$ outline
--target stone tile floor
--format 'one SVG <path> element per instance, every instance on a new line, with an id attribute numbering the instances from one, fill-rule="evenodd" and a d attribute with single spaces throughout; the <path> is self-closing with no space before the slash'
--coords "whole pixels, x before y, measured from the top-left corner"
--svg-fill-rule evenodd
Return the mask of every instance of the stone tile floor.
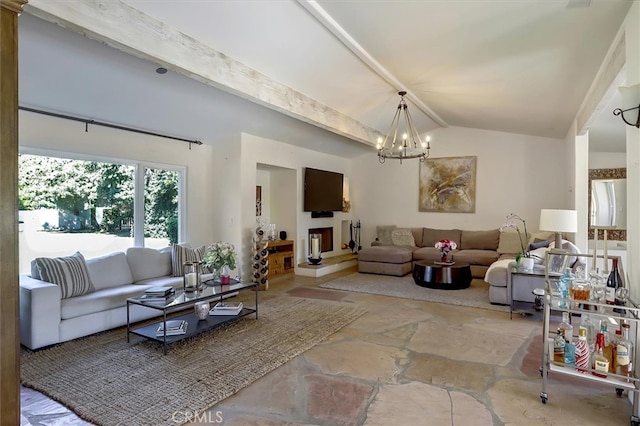
<path id="1" fill-rule="evenodd" d="M 408 425 L 620 425 L 629 424 L 631 405 L 626 397 L 618 398 L 612 388 L 563 377 L 551 377 L 548 385 L 549 403 L 544 405 L 540 402 L 541 380 L 539 372 L 541 323 L 529 317 L 516 316 L 510 321 L 508 313 L 380 296 L 336 291 L 317 288 L 319 284 L 354 271 L 348 270 L 320 278 L 290 277 L 271 282 L 269 291 L 284 293 L 292 297 L 321 298 L 359 304 L 367 309 L 367 313 L 320 344 L 283 365 L 204 413 L 198 413 L 195 423 L 235 426 L 260 425 L 365 425 L 369 426 Z M 32 390 L 22 389 L 22 425 L 88 425 L 61 405 Z M 174 417 L 178 424 L 187 419 L 188 413 Z"/>

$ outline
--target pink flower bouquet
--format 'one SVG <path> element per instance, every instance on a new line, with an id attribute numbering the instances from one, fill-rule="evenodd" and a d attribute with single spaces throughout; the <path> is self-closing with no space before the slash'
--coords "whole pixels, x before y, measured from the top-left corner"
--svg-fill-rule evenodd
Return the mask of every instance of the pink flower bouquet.
<path id="1" fill-rule="evenodd" d="M 441 261 L 443 262 L 447 262 L 447 256 L 450 251 L 455 249 L 457 248 L 457 244 L 453 241 L 445 239 L 439 241 L 435 243 L 435 248 L 439 249 L 441 253 Z"/>

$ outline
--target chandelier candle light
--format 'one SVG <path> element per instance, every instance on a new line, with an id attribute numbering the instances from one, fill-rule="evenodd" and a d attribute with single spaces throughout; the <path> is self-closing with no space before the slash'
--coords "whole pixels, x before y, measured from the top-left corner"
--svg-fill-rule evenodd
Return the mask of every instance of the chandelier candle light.
<path id="1" fill-rule="evenodd" d="M 430 147 L 430 136 L 426 137 L 425 141 L 422 141 L 418 132 L 414 127 L 412 118 L 409 112 L 407 103 L 405 99 L 406 91 L 401 91 L 397 93 L 401 98 L 394 117 L 388 132 L 384 139 L 378 137 L 376 148 L 378 152 L 379 162 L 384 163 L 387 158 L 402 160 L 417 158 L 422 162 L 429 157 Z M 402 114 L 404 121 L 404 130 L 399 137 L 400 118 Z"/>

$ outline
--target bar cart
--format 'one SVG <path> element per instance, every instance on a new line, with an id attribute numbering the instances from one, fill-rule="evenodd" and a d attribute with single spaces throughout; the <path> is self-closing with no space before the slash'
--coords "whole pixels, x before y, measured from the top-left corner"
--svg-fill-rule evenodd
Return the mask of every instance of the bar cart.
<path id="1" fill-rule="evenodd" d="M 542 364 L 541 370 L 542 386 L 540 397 L 543 404 L 547 403 L 549 397 L 547 391 L 547 382 L 549 373 L 568 376 L 587 381 L 610 385 L 614 388 L 618 396 L 622 396 L 624 389 L 628 391 L 633 404 L 630 420 L 631 426 L 640 426 L 640 382 L 634 369 L 631 377 L 608 372 L 605 377 L 596 376 L 591 366 L 582 372 L 577 370 L 574 365 L 568 365 L 553 360 L 553 341 L 549 323 L 551 312 L 557 313 L 568 312 L 570 317 L 578 317 L 587 314 L 592 318 L 597 318 L 615 324 L 620 324 L 624 321 L 630 324 L 629 338 L 635 345 L 638 326 L 640 319 L 640 308 L 628 298 L 625 306 L 607 305 L 603 300 L 599 303 L 592 300 L 578 301 L 570 297 L 566 298 L 560 297 L 557 288 L 560 277 L 549 273 L 549 265 L 560 262 L 566 264 L 566 260 L 573 257 L 592 259 L 592 254 L 584 254 L 568 253 L 562 250 L 551 250 L 546 254 L 545 265 L 545 297 L 543 321 Z M 613 307 L 622 312 L 614 312 Z M 576 335 L 578 327 L 573 327 Z M 635 358 L 630 361 L 635 364 Z"/>

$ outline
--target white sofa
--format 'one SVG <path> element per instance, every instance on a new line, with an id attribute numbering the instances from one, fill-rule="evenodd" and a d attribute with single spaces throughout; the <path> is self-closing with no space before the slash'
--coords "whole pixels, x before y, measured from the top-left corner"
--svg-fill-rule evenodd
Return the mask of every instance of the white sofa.
<path id="1" fill-rule="evenodd" d="M 487 270 L 484 281 L 490 284 L 489 293 L 489 297 L 490 303 L 499 304 L 510 305 L 512 288 L 511 278 L 512 278 L 510 271 L 516 266 L 515 259 L 505 258 L 496 261 Z M 545 288 L 544 277 L 533 276 L 528 280 L 528 284 L 515 289 L 514 300 L 529 301 L 533 302 L 534 298 L 532 291 L 535 288 Z M 543 261 L 546 250 L 555 248 L 555 244 L 553 241 L 548 248 L 542 248 L 531 251 L 537 256 L 536 265 L 533 272 L 544 274 L 544 265 Z M 562 245 L 562 249 L 572 253 L 580 253 L 580 251 L 571 241 L 563 240 Z M 583 261 L 576 257 L 574 258 L 569 258 L 569 264 L 574 270 L 585 265 Z"/>
<path id="2" fill-rule="evenodd" d="M 148 287 L 161 286 L 182 287 L 182 276 L 172 276 L 172 248 L 168 247 L 160 250 L 136 247 L 132 247 L 125 252 L 118 252 L 92 259 L 86 259 L 86 266 L 95 291 L 73 297 L 62 298 L 61 286 L 32 277 L 35 273 L 20 276 L 20 325 L 21 343 L 31 349 L 35 349 L 117 327 L 126 324 L 127 318 L 126 299 L 143 293 Z M 139 306 L 133 304 L 130 309 L 131 322 L 158 316 L 160 311 Z M 204 274 L 203 279 L 210 279 L 212 274 Z"/>

